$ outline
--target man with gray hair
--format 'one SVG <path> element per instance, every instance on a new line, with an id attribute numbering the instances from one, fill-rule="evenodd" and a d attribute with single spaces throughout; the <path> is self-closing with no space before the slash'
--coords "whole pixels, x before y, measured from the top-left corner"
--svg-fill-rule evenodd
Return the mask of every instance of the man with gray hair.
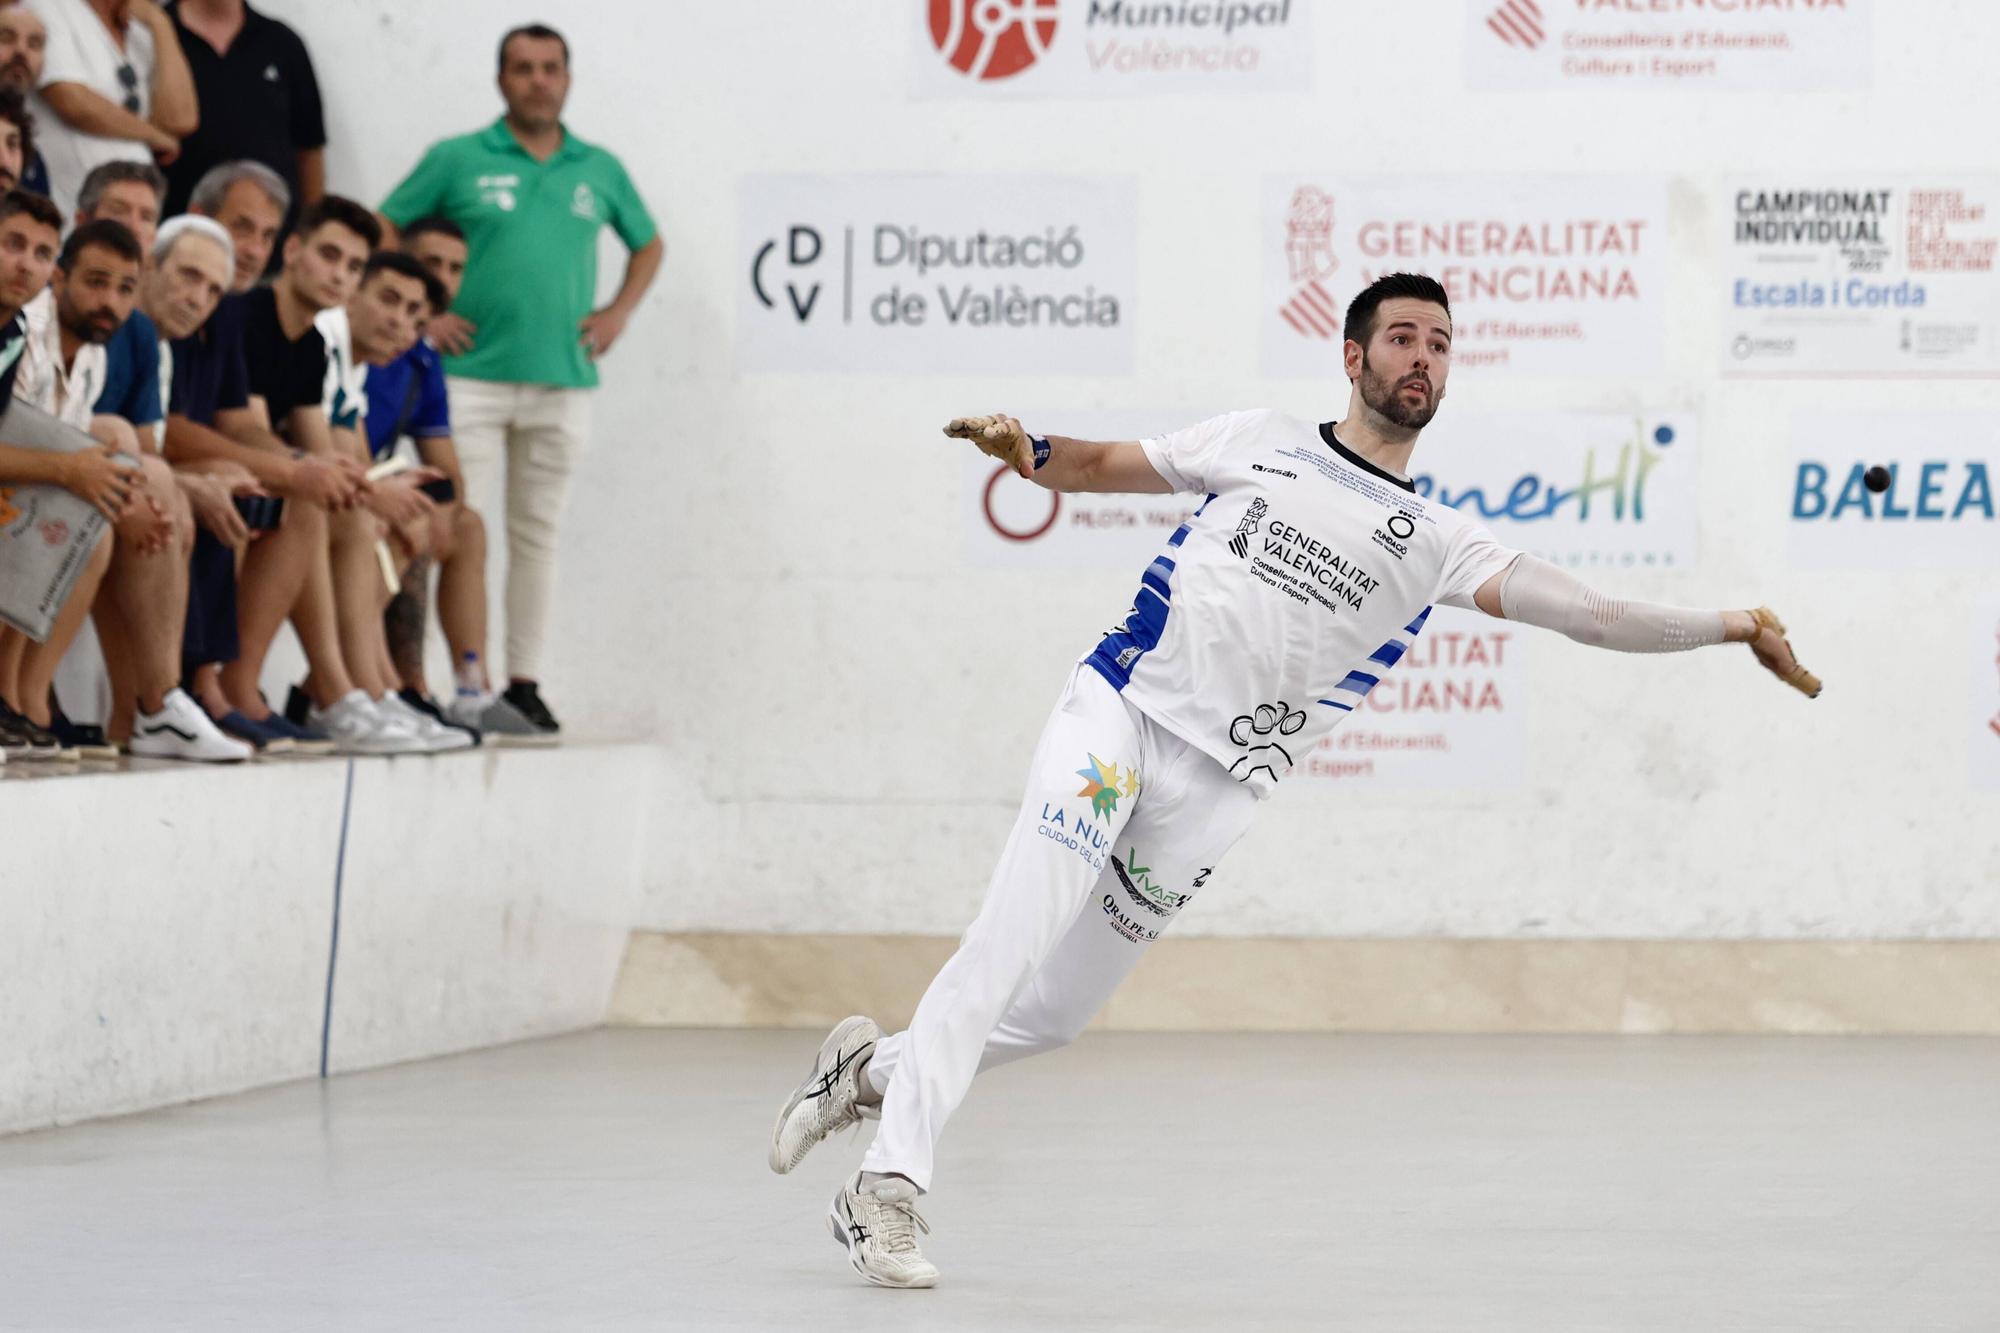
<path id="1" fill-rule="evenodd" d="M 290 189 L 280 176 L 262 163 L 242 160 L 220 164 L 204 174 L 190 195 L 189 212 L 217 220 L 231 236 L 235 254 L 232 291 L 245 292 L 258 285 L 266 272 L 282 232 L 292 198 Z"/>

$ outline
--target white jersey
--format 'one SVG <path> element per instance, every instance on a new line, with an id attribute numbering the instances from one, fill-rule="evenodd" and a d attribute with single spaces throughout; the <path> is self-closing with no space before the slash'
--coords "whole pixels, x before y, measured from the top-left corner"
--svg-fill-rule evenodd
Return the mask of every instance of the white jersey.
<path id="1" fill-rule="evenodd" d="M 1330 429 L 1262 410 L 1234 413 L 1141 443 L 1151 464 L 1179 492 L 1207 493 L 1207 499 L 1145 572 L 1132 610 L 1084 659 L 1135 707 L 1217 761 L 1264 797 L 1291 766 L 1352 711 L 1408 649 L 1436 601 L 1469 607 L 1476 588 L 1515 557 L 1482 526 L 1341 446 Z"/>
<path id="2" fill-rule="evenodd" d="M 351 327 L 345 307 L 336 306 L 322 310 L 315 317 L 314 323 L 325 344 L 327 356 L 322 405 L 330 427 L 366 430 L 361 421 L 367 410 L 366 378 L 367 366 L 356 361 L 352 348 Z"/>

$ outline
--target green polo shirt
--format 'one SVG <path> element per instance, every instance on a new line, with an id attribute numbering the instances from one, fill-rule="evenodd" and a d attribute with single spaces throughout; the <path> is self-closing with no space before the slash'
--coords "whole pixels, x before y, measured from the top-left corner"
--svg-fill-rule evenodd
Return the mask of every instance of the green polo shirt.
<path id="1" fill-rule="evenodd" d="M 537 162 L 518 142 L 501 117 L 485 130 L 437 142 L 382 205 L 382 212 L 400 228 L 426 215 L 444 215 L 463 228 L 469 245 L 468 268 L 453 310 L 476 327 L 470 352 L 444 360 L 447 373 L 483 380 L 568 387 L 595 387 L 597 369 L 579 341 L 578 322 L 596 306 L 598 232 L 607 222 L 631 251 L 652 242 L 657 229 L 622 165 L 611 153 L 579 140 L 564 127 L 562 146 L 547 162 Z"/>

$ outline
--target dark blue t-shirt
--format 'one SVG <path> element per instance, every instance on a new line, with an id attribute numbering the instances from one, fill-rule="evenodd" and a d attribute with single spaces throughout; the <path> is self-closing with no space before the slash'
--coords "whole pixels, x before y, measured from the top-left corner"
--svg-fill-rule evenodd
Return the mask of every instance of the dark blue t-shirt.
<path id="1" fill-rule="evenodd" d="M 95 413 L 117 415 L 135 426 L 149 426 L 161 421 L 165 415 L 160 400 L 158 330 L 144 313 L 135 309 L 106 345 L 107 365 L 105 385 L 95 405 Z"/>
<path id="2" fill-rule="evenodd" d="M 449 435 L 451 431 L 445 376 L 438 351 L 421 338 L 406 353 L 384 366 L 369 366 L 365 382 L 368 406 L 364 424 L 372 457 L 387 457 L 398 438 L 406 434 L 417 440 Z"/>
<path id="3" fill-rule="evenodd" d="M 169 411 L 211 427 L 219 411 L 246 407 L 249 394 L 247 368 L 244 353 L 245 294 L 226 295 L 204 326 L 188 337 L 172 342 L 173 364 Z"/>

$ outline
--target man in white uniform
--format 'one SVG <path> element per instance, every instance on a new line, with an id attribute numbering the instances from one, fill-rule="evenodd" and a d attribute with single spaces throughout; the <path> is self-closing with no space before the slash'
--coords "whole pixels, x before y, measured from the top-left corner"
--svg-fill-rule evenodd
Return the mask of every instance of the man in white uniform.
<path id="1" fill-rule="evenodd" d="M 885 1037 L 863 1016 L 838 1024 L 777 1120 L 769 1164 L 785 1173 L 827 1134 L 875 1113 L 882 1123 L 858 1173 L 834 1197 L 830 1224 L 858 1272 L 879 1286 L 931 1287 L 938 1275 L 916 1247 L 914 1198 L 930 1187 L 935 1142 L 977 1072 L 1072 1041 L 1248 827 L 1256 803 L 1398 663 L 1439 601 L 1557 630 L 1589 644 L 1643 653 L 1746 641 L 1762 665 L 1811 696 L 1820 686 L 1796 661 L 1771 612 L 1695 610 L 1616 601 L 1590 590 L 1553 565 L 1501 546 L 1482 525 L 1413 490 L 1408 459 L 1444 394 L 1452 343 L 1447 293 L 1429 277 L 1394 273 L 1360 293 L 1347 311 L 1343 353 L 1351 400 L 1343 420 L 1314 426 L 1268 411 L 1235 412 L 1153 440 L 1107 443 L 1028 435 L 1011 416 L 960 418 L 946 427 L 1050 490 L 1207 495 L 1145 572 L 1132 609 L 1078 665 L 1035 751 L 1025 800 L 976 919 L 921 1000 L 907 1032 Z"/>

